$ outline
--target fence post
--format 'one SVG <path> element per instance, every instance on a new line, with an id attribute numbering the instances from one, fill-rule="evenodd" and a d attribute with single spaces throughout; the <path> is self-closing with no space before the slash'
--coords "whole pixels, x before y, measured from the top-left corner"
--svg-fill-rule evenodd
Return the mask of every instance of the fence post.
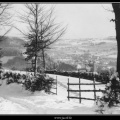
<path id="1" fill-rule="evenodd" d="M 80 89 L 81 91 L 80 84 L 80 75 L 79 77 L 79 101 L 81 104 L 81 92 Z"/>
<path id="2" fill-rule="evenodd" d="M 57 75 L 56 77 L 56 96 L 57 94 Z"/>
<path id="3" fill-rule="evenodd" d="M 68 102 L 69 100 L 69 77 L 68 79 Z"/>
<path id="4" fill-rule="evenodd" d="M 96 91 L 95 84 L 95 77 L 93 80 L 94 92 L 94 98 L 96 101 L 96 92 L 95 89 Z"/>

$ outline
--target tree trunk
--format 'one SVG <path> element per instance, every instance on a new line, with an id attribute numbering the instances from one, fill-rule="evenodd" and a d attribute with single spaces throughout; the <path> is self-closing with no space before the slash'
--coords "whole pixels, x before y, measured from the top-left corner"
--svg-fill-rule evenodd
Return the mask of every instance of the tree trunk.
<path id="1" fill-rule="evenodd" d="M 112 5 L 115 15 L 115 23 L 116 33 L 117 47 L 117 70 L 116 70 L 118 73 L 120 77 L 120 3 L 112 3 Z"/>
<path id="2" fill-rule="evenodd" d="M 42 49 L 43 61 L 43 67 L 45 71 L 45 66 L 46 68 L 45 63 L 45 56 L 44 49 Z"/>
<path id="3" fill-rule="evenodd" d="M 42 22 L 41 24 L 41 35 L 42 47 L 43 47 L 42 50 L 43 64 L 43 68 L 45 73 L 45 58 L 44 47 L 44 43 L 42 33 Z"/>
<path id="4" fill-rule="evenodd" d="M 37 49 L 38 37 L 38 13 L 37 15 L 38 11 L 38 5 L 36 3 L 36 11 L 35 22 L 36 34 L 36 39 L 35 37 L 36 41 L 35 56 L 35 66 L 34 75 L 36 78 L 37 68 Z"/>
<path id="5" fill-rule="evenodd" d="M 34 71 L 34 75 L 36 78 L 37 68 L 37 54 L 35 57 L 35 66 Z"/>

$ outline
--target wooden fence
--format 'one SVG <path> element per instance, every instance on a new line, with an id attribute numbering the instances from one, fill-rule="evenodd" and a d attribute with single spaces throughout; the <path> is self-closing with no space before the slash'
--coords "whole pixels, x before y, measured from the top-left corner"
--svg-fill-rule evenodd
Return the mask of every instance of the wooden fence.
<path id="1" fill-rule="evenodd" d="M 54 86 L 50 89 L 55 89 L 55 92 L 50 91 L 50 93 L 58 95 L 57 94 L 57 75 L 54 83 L 53 81 Z"/>
<path id="2" fill-rule="evenodd" d="M 101 89 L 97 90 L 96 89 L 96 85 L 104 85 L 101 83 L 95 83 L 95 79 L 94 77 L 93 83 L 81 83 L 80 77 L 79 79 L 79 83 L 70 83 L 69 81 L 69 77 L 68 80 L 68 84 L 67 82 L 68 88 L 67 93 L 68 91 L 68 96 L 67 97 L 69 101 L 71 99 L 69 98 L 78 99 L 79 99 L 80 104 L 81 103 L 81 99 L 92 100 L 96 100 L 97 99 L 96 94 L 96 92 L 102 92 L 105 90 L 99 90 Z M 90 98 L 87 98 L 81 97 L 81 92 L 94 92 L 94 99 Z M 91 90 L 81 90 L 81 85 L 93 85 L 93 88 L 95 89 Z M 79 92 L 79 97 L 76 97 L 70 96 L 70 92 Z M 71 85 L 79 85 L 79 90 L 75 90 L 71 89 L 70 88 Z"/>

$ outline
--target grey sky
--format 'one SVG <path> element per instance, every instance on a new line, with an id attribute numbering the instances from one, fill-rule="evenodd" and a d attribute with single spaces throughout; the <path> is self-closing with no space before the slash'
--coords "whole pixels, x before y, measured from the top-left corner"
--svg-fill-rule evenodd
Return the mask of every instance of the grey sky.
<path id="1" fill-rule="evenodd" d="M 55 7 L 55 11 L 56 21 L 58 22 L 62 22 L 64 26 L 68 24 L 68 28 L 65 35 L 64 34 L 64 38 L 71 39 L 75 39 L 93 37 L 93 38 L 98 37 L 104 37 L 111 36 L 115 36 L 115 23 L 111 22 L 110 23 L 110 19 L 114 19 L 114 15 L 113 13 L 106 10 L 102 7 L 103 6 L 108 9 L 111 9 L 112 11 L 112 7 L 111 4 L 104 4 L 102 5 L 102 3 L 96 4 L 81 4 L 77 3 L 79 4 L 53 4 L 57 7 Z M 23 5 L 18 4 L 14 4 L 14 10 L 21 12 L 22 9 L 24 9 Z M 18 36 L 18 32 L 14 29 L 9 34 L 9 35 L 14 36 Z M 25 26 L 24 25 L 20 23 L 16 23 L 17 26 L 22 30 L 22 29 L 26 30 Z M 50 6 L 50 4 L 47 4 L 47 6 Z"/>

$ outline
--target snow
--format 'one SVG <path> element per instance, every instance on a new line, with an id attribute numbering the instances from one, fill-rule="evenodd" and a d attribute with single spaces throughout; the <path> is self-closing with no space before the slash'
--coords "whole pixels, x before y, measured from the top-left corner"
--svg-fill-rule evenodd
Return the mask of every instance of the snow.
<path id="1" fill-rule="evenodd" d="M 63 76 L 57 75 L 57 80 L 67 87 L 68 79 L 69 78 L 69 82 L 72 83 L 79 83 L 79 78 L 69 77 Z M 94 99 L 94 93 L 92 92 L 82 92 L 81 95 L 81 97 L 85 97 L 85 99 L 87 95 L 87 98 L 91 98 Z M 93 85 L 81 85 L 81 90 L 93 90 L 94 89 Z M 82 100 L 82 104 L 83 103 L 89 106 L 89 105 L 93 105 L 94 103 L 94 101 Z M 105 89 L 105 85 L 104 84 L 102 85 L 96 85 L 96 90 L 100 90 L 98 89 L 104 90 Z M 93 83 L 93 81 L 82 79 L 80 79 L 81 83 Z M 79 90 L 79 86 L 77 85 L 75 86 L 70 86 L 71 89 L 75 90 Z M 79 96 L 78 93 L 72 93 L 74 94 L 70 93 L 70 96 L 74 96 L 78 97 Z M 102 93 L 101 92 L 97 92 L 96 95 L 98 96 L 102 96 Z M 49 76 L 54 77 L 52 78 L 56 79 L 56 75 L 50 75 L 49 73 Z M 64 94 L 65 94 L 66 97 L 68 93 L 67 94 L 67 89 Z M 98 83 L 100 82 L 95 82 Z M 80 100 L 75 100 L 78 101 Z"/>
<path id="2" fill-rule="evenodd" d="M 32 93 L 24 89 L 22 86 L 15 83 L 12 83 L 8 85 L 6 85 L 6 83 L 5 79 L 0 87 L 0 114 L 40 114 L 70 114 L 68 115 L 77 114 L 97 114 L 99 113 L 95 112 L 96 108 L 95 102 L 90 100 L 82 100 L 82 102 L 80 105 L 79 100 L 74 99 L 70 99 L 70 101 L 68 101 L 67 96 L 68 95 L 66 87 L 61 86 L 58 82 L 58 90 L 57 95 L 47 94 L 43 91 L 38 91 L 34 93 Z M 61 76 L 57 75 L 57 80 L 65 85 L 67 85 L 67 81 L 68 77 Z M 115 109 L 109 111 L 109 113 L 114 114 L 116 114 L 120 113 L 120 110 L 115 108 Z M 71 81 L 78 82 L 78 78 L 74 78 L 71 77 L 69 78 Z M 92 96 L 91 94 L 87 93 L 83 93 L 82 96 L 86 96 L 88 97 Z M 89 81 L 87 80 L 81 79 L 84 83 Z M 56 75 L 48 75 L 55 78 L 56 78 Z M 77 94 L 73 93 L 71 93 L 72 96 L 76 95 L 77 97 Z M 104 87 L 105 86 L 100 87 L 103 89 Z M 89 88 L 91 87 L 87 87 L 87 89 Z M 89 82 L 91 82 L 90 80 Z M 108 114 L 107 112 L 106 114 Z M 113 113 L 112 112 L 113 110 Z"/>

